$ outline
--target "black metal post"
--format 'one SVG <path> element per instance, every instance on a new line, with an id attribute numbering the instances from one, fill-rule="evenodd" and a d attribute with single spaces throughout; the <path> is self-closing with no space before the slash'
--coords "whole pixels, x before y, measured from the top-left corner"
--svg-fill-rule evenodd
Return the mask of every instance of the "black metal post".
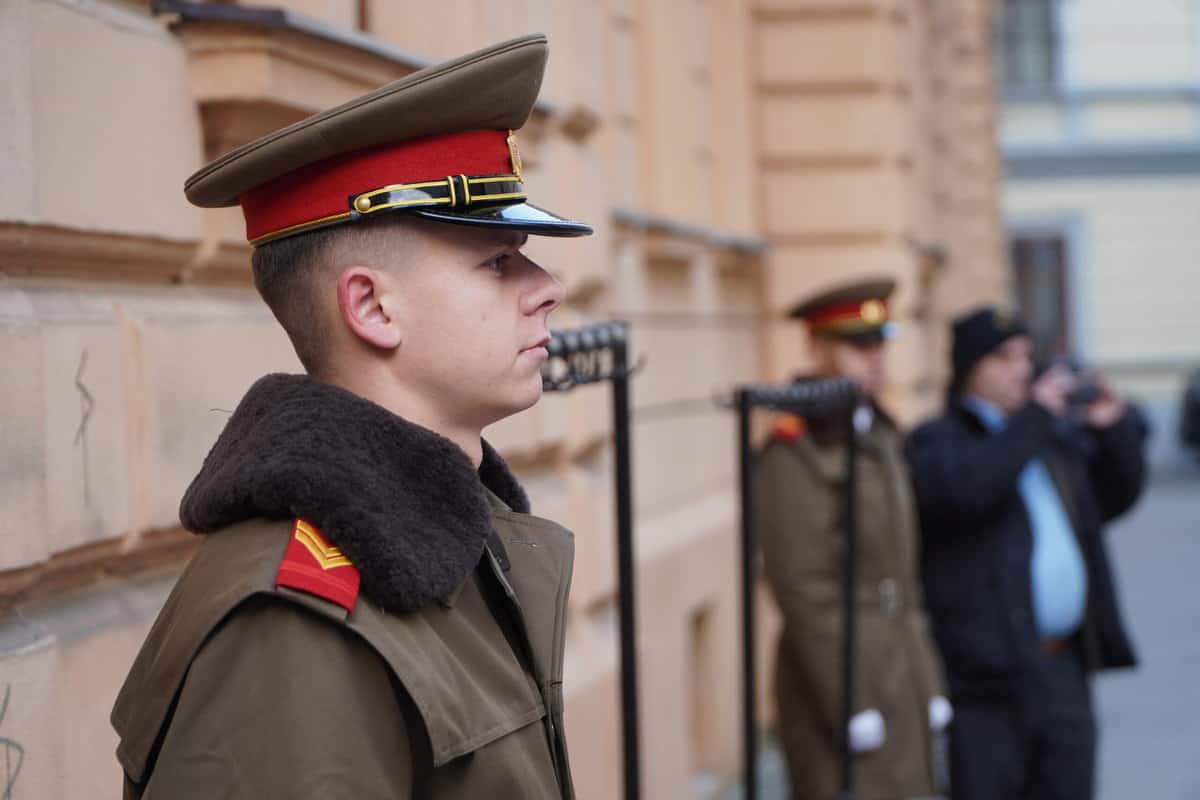
<path id="1" fill-rule="evenodd" d="M 752 452 L 750 441 L 750 424 L 752 408 L 750 391 L 741 389 L 735 395 L 738 418 L 739 460 L 742 526 L 741 549 L 741 591 L 743 638 L 742 653 L 743 689 L 743 752 L 745 800 L 757 800 L 757 739 L 755 647 L 755 577 L 754 560 L 756 556 Z"/>
<path id="2" fill-rule="evenodd" d="M 612 346 L 613 366 L 612 388 L 615 464 L 615 485 L 620 639 L 621 653 L 621 685 L 623 717 L 624 782 L 626 800 L 639 800 L 640 789 L 639 709 L 637 679 L 635 580 L 636 576 L 633 537 L 631 443 L 630 439 L 629 380 L 627 341 L 623 325 L 614 332 L 616 340 Z"/>
<path id="3" fill-rule="evenodd" d="M 843 639 L 842 644 L 842 751 L 840 800 L 853 800 L 853 769 L 854 755 L 850 744 L 849 727 L 854 711 L 855 646 L 856 642 L 856 600 L 857 488 L 858 434 L 855 423 L 856 407 L 851 407 L 847 419 L 845 481 L 843 491 L 844 542 L 842 572 Z"/>
<path id="4" fill-rule="evenodd" d="M 839 413 L 849 408 L 852 415 L 858 391 L 851 381 L 843 379 L 823 379 L 780 385 L 749 385 L 740 387 L 735 391 L 732 404 L 738 415 L 738 429 L 741 511 L 741 569 L 743 705 L 743 747 L 745 800 L 757 800 L 758 792 L 757 765 L 758 737 L 756 707 L 756 645 L 755 604 L 757 543 L 753 483 L 753 458 L 750 424 L 754 408 L 768 408 L 806 415 Z M 856 476 L 851 472 L 847 477 L 849 487 L 855 486 Z M 852 544 L 847 557 L 853 559 Z"/>
<path id="5" fill-rule="evenodd" d="M 606 381 L 612 384 L 615 477 L 616 547 L 617 551 L 624 786 L 624 800 L 640 800 L 639 706 L 637 684 L 636 613 L 635 583 L 636 573 L 633 540 L 633 514 L 630 403 L 629 399 L 631 368 L 629 361 L 627 327 L 624 322 L 603 322 L 576 329 L 553 332 L 549 346 L 550 359 L 543 368 L 543 386 L 548 391 L 568 391 L 579 386 Z"/>

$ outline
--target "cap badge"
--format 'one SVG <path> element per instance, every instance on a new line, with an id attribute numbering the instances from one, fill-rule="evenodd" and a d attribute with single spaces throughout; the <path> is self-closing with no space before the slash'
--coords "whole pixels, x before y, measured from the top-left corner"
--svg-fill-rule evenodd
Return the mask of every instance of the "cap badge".
<path id="1" fill-rule="evenodd" d="M 886 309 L 883 303 L 878 300 L 871 300 L 864 303 L 861 308 L 861 317 L 863 321 L 872 324 L 877 324 L 883 322 L 886 318 Z"/>
<path id="2" fill-rule="evenodd" d="M 523 180 L 522 175 L 523 164 L 515 133 L 510 130 L 507 138 L 507 142 L 512 166 L 512 171 L 518 181 Z"/>

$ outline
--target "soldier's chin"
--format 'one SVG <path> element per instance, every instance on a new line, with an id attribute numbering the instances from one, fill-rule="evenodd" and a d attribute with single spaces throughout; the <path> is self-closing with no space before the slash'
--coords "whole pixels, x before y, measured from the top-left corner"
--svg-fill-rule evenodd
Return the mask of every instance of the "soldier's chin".
<path id="1" fill-rule="evenodd" d="M 522 398 L 523 406 L 517 411 L 523 411 L 537 404 L 543 394 L 543 385 L 540 371 L 534 379 L 530 380 L 527 386 L 523 387 Z"/>
<path id="2" fill-rule="evenodd" d="M 543 393 L 541 377 L 539 373 L 534 380 L 522 381 L 501 397 L 496 397 L 497 407 L 494 413 L 496 421 L 517 414 L 534 406 L 540 399 Z"/>

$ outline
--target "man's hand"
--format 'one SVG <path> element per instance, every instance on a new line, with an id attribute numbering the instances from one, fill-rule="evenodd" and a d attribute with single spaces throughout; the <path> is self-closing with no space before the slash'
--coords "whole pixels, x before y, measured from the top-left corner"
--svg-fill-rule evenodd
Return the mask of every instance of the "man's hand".
<path id="1" fill-rule="evenodd" d="M 1033 383 L 1031 391 L 1033 401 L 1040 405 L 1053 415 L 1059 417 L 1064 416 L 1068 409 L 1068 395 L 1077 387 L 1077 380 L 1070 370 L 1062 365 L 1055 365 L 1045 372 Z"/>
<path id="2" fill-rule="evenodd" d="M 850 720 L 848 733 L 851 752 L 858 754 L 872 752 L 882 747 L 886 739 L 885 723 L 882 714 L 876 709 L 868 709 L 854 715 Z"/>
<path id="3" fill-rule="evenodd" d="M 1088 426 L 1098 429 L 1106 429 L 1111 427 L 1123 417 L 1126 411 L 1126 403 L 1113 392 L 1109 384 L 1097 373 L 1091 373 L 1088 377 L 1091 383 L 1097 387 L 1099 394 L 1097 399 L 1083 409 L 1082 418 Z"/>

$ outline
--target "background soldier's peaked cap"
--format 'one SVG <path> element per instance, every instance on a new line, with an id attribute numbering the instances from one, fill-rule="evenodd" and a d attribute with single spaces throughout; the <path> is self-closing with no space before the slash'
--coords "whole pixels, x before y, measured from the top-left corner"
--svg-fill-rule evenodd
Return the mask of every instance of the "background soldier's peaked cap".
<path id="1" fill-rule="evenodd" d="M 187 199 L 200 207 L 243 206 L 249 240 L 256 244 L 334 224 L 351 222 L 381 211 L 402 210 L 446 222 L 510 228 L 551 235 L 582 235 L 592 232 L 588 226 L 563 219 L 525 203 L 519 151 L 513 131 L 525 124 L 537 99 L 547 58 L 547 37 L 539 34 L 514 39 L 419 71 L 341 105 L 315 115 L 242 146 L 201 168 L 184 183 Z"/>
<path id="2" fill-rule="evenodd" d="M 885 334 L 890 325 L 891 317 L 888 301 L 896 287 L 895 280 L 879 278 L 836 287 L 807 298 L 791 308 L 788 313 L 789 317 L 803 320 L 814 334 L 859 338 L 864 335 L 872 336 Z"/>

